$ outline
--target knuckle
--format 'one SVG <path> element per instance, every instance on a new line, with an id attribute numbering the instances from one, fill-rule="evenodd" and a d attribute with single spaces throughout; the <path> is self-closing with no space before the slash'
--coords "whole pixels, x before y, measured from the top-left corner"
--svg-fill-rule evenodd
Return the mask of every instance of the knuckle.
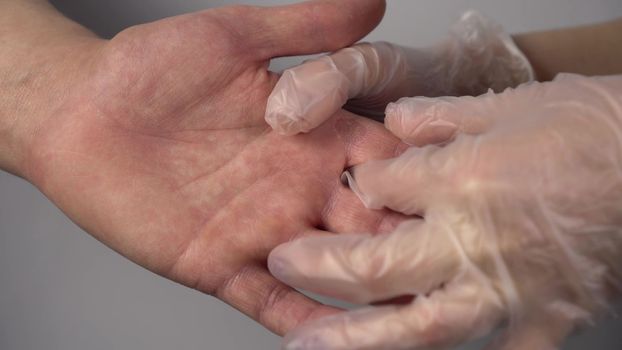
<path id="1" fill-rule="evenodd" d="M 260 304 L 257 313 L 257 318 L 260 323 L 265 325 L 270 324 L 275 314 L 279 314 L 282 309 L 283 305 L 290 294 L 290 289 L 276 282 L 269 290 L 263 300 Z"/>

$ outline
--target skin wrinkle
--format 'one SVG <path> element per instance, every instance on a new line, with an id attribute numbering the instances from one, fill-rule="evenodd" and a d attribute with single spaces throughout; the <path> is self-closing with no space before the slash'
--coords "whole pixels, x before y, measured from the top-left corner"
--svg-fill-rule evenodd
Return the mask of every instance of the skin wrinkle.
<path id="1" fill-rule="evenodd" d="M 258 35 L 258 32 L 263 34 L 266 36 L 261 38 L 261 45 L 257 45 L 253 43 L 250 43 L 251 47 L 247 50 L 259 53 L 259 57 L 268 58 L 272 58 L 272 53 L 276 51 L 278 47 L 278 41 L 274 41 L 276 40 L 268 34 L 264 33 L 270 31 L 263 27 L 264 24 L 259 22 L 260 23 L 256 23 L 255 28 L 262 28 L 258 30 L 252 35 Z M 266 68 L 270 65 L 268 61 Z M 230 23 L 235 23 L 234 21 Z"/>
<path id="2" fill-rule="evenodd" d="M 273 281 L 265 296 L 262 298 L 262 302 L 250 312 L 258 314 L 257 319 L 264 323 L 271 322 L 271 313 L 278 312 L 277 310 L 291 310 L 289 306 L 292 302 L 296 302 L 296 296 L 295 291 L 279 282 Z M 229 292 L 237 290 L 244 284 L 245 280 L 256 275 L 256 271 L 259 270 L 263 273 L 268 274 L 268 271 L 262 266 L 259 265 L 255 266 L 251 266 L 241 269 L 235 273 L 225 281 L 214 295 L 224 299 Z M 306 308 L 303 310 L 296 310 L 296 318 L 300 321 L 297 323 L 303 323 L 310 319 L 314 319 L 327 314 L 327 310 L 322 310 L 310 308 Z"/>
<path id="3" fill-rule="evenodd" d="M 200 284 L 197 284 L 196 290 L 202 290 L 208 294 L 213 295 L 221 299 L 225 299 L 227 293 L 231 288 L 236 286 L 237 282 L 242 279 L 245 273 L 249 270 L 253 268 L 253 266 L 243 266 L 228 277 L 221 283 L 219 283 L 217 287 L 212 292 L 206 289 L 199 289 Z"/>
<path id="4" fill-rule="evenodd" d="M 178 100 L 189 101 L 185 103 L 177 103 L 173 109 L 166 111 L 171 116 L 185 115 L 183 119 L 179 120 L 164 118 L 160 118 L 162 111 L 157 109 L 150 111 L 155 115 L 144 117 L 145 109 L 135 110 L 135 106 L 125 105 L 118 106 L 120 110 L 108 110 L 108 104 L 105 111 L 101 104 L 95 103 L 102 114 L 113 119 L 118 115 L 126 116 L 127 114 L 139 116 L 141 118 L 128 118 L 144 122 L 135 128 L 144 128 L 146 121 L 159 120 L 159 124 L 151 125 L 150 129 L 155 130 L 162 129 L 163 125 L 174 123 L 162 132 L 194 130 L 178 128 L 186 121 L 195 119 L 190 112 L 202 105 L 209 105 L 213 97 L 211 91 L 227 90 L 235 80 L 255 67 L 247 67 L 243 69 L 235 69 L 232 64 L 221 66 L 219 73 L 224 75 L 224 79 L 219 79 L 213 87 L 213 80 L 206 81 L 211 85 L 208 90 L 199 85 L 194 91 L 187 89 L 180 99 L 179 93 L 180 89 L 176 89 L 172 86 L 161 92 L 162 85 L 156 77 L 140 71 L 138 79 L 132 79 L 127 87 L 131 93 L 140 95 L 144 97 L 145 91 L 157 90 L 158 96 L 163 97 L 170 96 L 174 91 Z M 132 43 L 128 40 L 116 39 L 122 41 L 121 48 L 115 49 L 118 54 L 113 51 L 113 55 L 121 56 L 110 60 L 107 65 L 117 66 L 119 62 L 138 60 L 146 53 L 139 49 L 144 46 L 144 42 Z M 119 65 L 122 67 L 114 75 L 124 76 L 125 65 Z M 158 98 L 152 103 L 147 103 L 143 105 L 158 104 Z M 125 52 L 127 46 L 131 48 L 129 54 Z M 119 120 L 120 124 L 129 119 L 124 117 L 123 121 Z M 202 91 L 198 96 L 195 91 Z M 141 54 L 133 54 L 130 52 L 139 52 Z M 102 93 L 98 97 L 103 100 Z M 174 56 L 168 59 L 173 60 Z M 147 108 L 147 113 L 151 109 Z"/>
<path id="5" fill-rule="evenodd" d="M 210 216 L 206 216 L 198 226 L 196 232 L 192 234 L 185 247 L 180 254 L 174 261 L 168 273 L 172 276 L 176 276 L 175 271 L 177 271 L 177 266 L 183 265 L 183 257 L 187 255 L 192 245 L 196 244 L 197 240 L 203 238 L 203 232 L 210 232 L 210 230 L 205 227 L 209 227 L 211 222 L 216 221 L 222 215 L 228 215 L 231 210 L 230 210 L 229 206 L 236 202 L 234 201 L 255 186 L 263 181 L 269 180 L 269 177 L 265 178 L 257 177 L 243 189 L 235 194 L 222 205 Z M 199 281 L 196 283 L 200 285 L 200 280 L 202 275 L 201 273 L 198 277 Z"/>
<path id="6" fill-rule="evenodd" d="M 194 178 L 180 185 L 174 191 L 181 191 L 186 187 L 198 181 L 202 178 L 207 176 L 211 176 L 215 175 L 222 170 L 239 159 L 241 157 L 245 155 L 245 151 L 255 145 L 255 143 L 263 141 L 260 135 L 250 142 L 245 144 L 243 148 L 239 150 L 233 158 L 228 158 L 224 163 L 220 165 L 215 169 L 210 169 L 207 173 L 201 174 Z"/>
<path id="7" fill-rule="evenodd" d="M 212 175 L 216 175 L 218 172 L 237 159 L 244 153 L 244 149 L 248 148 L 261 138 L 261 135 L 258 135 L 254 140 L 247 144 L 240 150 L 236 154 L 233 158 L 228 158 L 224 164 L 219 165 L 216 169 L 212 169 L 205 173 L 197 176 L 186 183 L 178 186 L 173 190 L 176 192 L 180 192 L 185 187 L 200 180 L 205 177 Z M 196 142 L 192 142 L 171 138 L 167 136 L 148 133 L 149 132 L 141 132 L 140 129 L 135 130 L 127 127 L 121 124 L 115 119 L 111 119 L 115 125 L 112 126 L 128 133 L 133 133 L 138 135 L 142 135 L 148 137 L 155 138 L 167 141 L 174 142 L 178 142 L 185 143 L 191 145 L 196 144 Z M 219 130 L 221 131 L 232 130 L 230 129 L 226 129 L 224 130 Z M 248 127 L 251 128 L 257 128 L 255 127 Z"/>
<path id="8" fill-rule="evenodd" d="M 208 218 L 206 217 L 203 222 L 199 225 L 200 229 L 193 235 L 193 239 L 189 241 L 176 261 L 170 271 L 171 275 L 174 275 L 178 265 L 183 265 L 183 258 L 191 251 L 190 247 L 199 239 L 201 238 L 201 231 L 210 231 L 204 227 L 208 227 L 210 222 L 215 221 L 220 217 L 221 213 L 227 213 L 230 211 L 229 206 L 236 201 L 237 198 L 242 196 L 262 182 L 268 181 L 273 177 L 286 170 L 280 169 L 282 170 L 273 173 L 263 178 L 259 177 L 257 178 L 240 192 L 236 194 L 230 199 L 225 202 L 219 209 Z M 196 281 L 190 285 L 201 285 L 200 281 Z M 225 168 L 224 166 L 211 174 L 212 175 Z M 243 154 L 242 150 L 236 157 Z M 230 160 L 227 164 L 231 164 Z M 298 235 L 294 233 L 294 237 Z"/>
<path id="9" fill-rule="evenodd" d="M 268 291 L 268 297 L 264 299 L 262 303 L 258 306 L 258 319 L 260 323 L 267 323 L 269 319 L 266 315 L 271 311 L 278 310 L 277 306 L 281 303 L 285 302 L 286 298 L 290 296 L 291 292 L 291 288 L 287 287 L 280 283 L 274 283 L 272 287 Z"/>
<path id="10" fill-rule="evenodd" d="M 366 132 L 365 128 L 356 121 L 352 119 L 346 119 L 341 117 L 335 122 L 335 126 L 336 134 L 341 138 L 348 139 L 350 142 L 344 142 L 346 150 L 346 155 L 352 155 L 357 147 L 365 137 Z M 347 166 L 349 162 L 348 157 L 346 157 L 346 164 L 343 165 Z"/>

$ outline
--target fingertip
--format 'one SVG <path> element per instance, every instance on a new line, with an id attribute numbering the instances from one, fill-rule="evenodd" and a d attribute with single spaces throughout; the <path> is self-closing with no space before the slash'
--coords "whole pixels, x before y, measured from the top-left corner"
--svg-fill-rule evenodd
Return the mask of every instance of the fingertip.
<path id="1" fill-rule="evenodd" d="M 303 121 L 301 117 L 297 116 L 295 112 L 288 112 L 278 111 L 271 109 L 266 112 L 265 120 L 272 129 L 279 134 L 283 136 L 292 136 L 301 133 L 308 131 L 303 127 Z"/>
<path id="2" fill-rule="evenodd" d="M 364 191 L 362 191 L 354 177 L 355 172 L 361 172 L 355 169 L 362 166 L 355 166 L 357 167 L 352 167 L 343 173 L 341 178 L 342 182 L 346 182 L 349 187 L 356 195 L 366 208 L 371 209 L 382 209 L 382 205 L 373 201 L 371 197 L 367 195 Z"/>
<path id="3" fill-rule="evenodd" d="M 349 168 L 344 174 L 350 188 L 354 192 L 367 209 L 379 210 L 385 208 L 393 209 L 406 214 L 412 214 L 411 211 L 406 209 L 406 203 L 411 200 L 408 186 L 403 186 L 408 177 L 403 170 L 399 170 L 400 164 L 395 162 L 400 158 L 395 158 L 384 160 L 375 160 Z"/>
<path id="4" fill-rule="evenodd" d="M 388 130 L 397 137 L 404 142 L 410 144 L 412 144 L 408 142 L 408 134 L 407 130 L 409 129 L 405 123 L 412 119 L 409 118 L 405 120 L 402 109 L 400 103 L 392 102 L 387 105 L 385 112 L 385 126 L 387 130 Z"/>
<path id="5" fill-rule="evenodd" d="M 275 252 L 277 248 L 269 255 L 267 266 L 270 272 L 273 276 L 282 281 L 283 280 L 282 276 L 285 276 L 286 272 L 286 264 L 285 260 L 278 256 Z"/>
<path id="6" fill-rule="evenodd" d="M 265 118 L 267 123 L 280 134 L 287 135 L 292 135 L 303 132 L 308 132 L 322 124 L 338 111 L 348 99 L 349 82 L 337 68 L 329 57 L 325 56 L 320 58 L 308 61 L 301 65 L 286 70 L 279 79 L 268 99 Z"/>
<path id="7" fill-rule="evenodd" d="M 303 113 L 300 107 L 299 95 L 297 87 L 295 83 L 295 79 L 291 70 L 285 71 L 277 82 L 268 98 L 264 120 L 278 133 L 285 136 L 291 136 L 305 131 L 305 121 Z"/>
<path id="8" fill-rule="evenodd" d="M 451 102 L 444 99 L 434 98 L 416 97 L 403 99 L 388 105 L 386 110 L 385 127 L 404 142 L 411 145 L 420 146 L 432 144 L 437 144 L 449 141 L 455 136 L 459 128 L 452 113 L 453 109 Z"/>
<path id="9" fill-rule="evenodd" d="M 293 263 L 290 256 L 291 248 L 291 242 L 287 242 L 280 245 L 273 249 L 269 255 L 267 265 L 269 271 L 274 277 L 283 282 L 289 284 L 293 281 L 291 281 Z"/>
<path id="10" fill-rule="evenodd" d="M 383 160 L 373 160 L 350 168 L 349 172 L 351 189 L 359 196 L 367 208 L 374 209 L 387 208 L 406 215 L 421 215 L 432 201 L 433 196 L 430 196 L 430 188 L 436 185 L 438 173 L 429 165 L 429 160 L 436 155 L 440 147 L 436 146 L 428 146 L 423 148 L 411 148 L 397 157 Z"/>

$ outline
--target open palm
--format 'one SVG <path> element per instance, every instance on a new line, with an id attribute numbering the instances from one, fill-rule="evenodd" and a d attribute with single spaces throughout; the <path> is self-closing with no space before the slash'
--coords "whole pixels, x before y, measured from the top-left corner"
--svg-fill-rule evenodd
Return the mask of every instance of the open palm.
<path id="1" fill-rule="evenodd" d="M 393 226 L 385 213 L 367 211 L 338 180 L 345 167 L 374 158 L 393 157 L 398 142 L 378 124 L 341 112 L 312 134 L 288 138 L 275 135 L 263 121 L 265 102 L 278 77 L 266 69 L 271 57 L 333 50 L 357 40 L 375 25 L 382 14 L 383 1 L 364 1 L 314 2 L 279 8 L 229 7 L 181 16 L 130 28 L 109 41 L 102 41 L 94 51 L 83 78 L 68 95 L 67 101 L 40 129 L 27 177 L 86 231 L 131 260 L 159 274 L 222 299 L 281 335 L 306 320 L 335 311 L 320 305 L 275 280 L 264 267 L 269 250 L 297 236 L 343 232 L 363 232 L 388 230 Z"/>

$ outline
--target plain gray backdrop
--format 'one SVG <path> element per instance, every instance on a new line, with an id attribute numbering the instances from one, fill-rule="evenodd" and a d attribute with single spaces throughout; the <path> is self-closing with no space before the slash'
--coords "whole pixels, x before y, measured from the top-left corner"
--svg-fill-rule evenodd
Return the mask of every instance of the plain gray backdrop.
<path id="1" fill-rule="evenodd" d="M 0 350 L 45 349 L 55 350 L 172 349 L 259 350 L 278 349 L 279 339 L 220 301 L 178 285 L 146 271 L 108 249 L 79 229 L 34 188 L 22 180 L 0 172 Z M 622 0 L 539 0 L 517 1 L 479 0 L 446 0 L 438 1 L 390 0 L 384 22 L 365 40 L 388 40 L 408 45 L 425 45 L 440 39 L 457 16 L 466 9 L 479 9 L 503 24 L 509 32 L 519 32 L 589 23 L 622 16 Z M 52 2 L 68 15 L 103 36 L 108 37 L 129 26 L 187 12 L 239 2 L 235 1 L 175 0 L 57 0 Z M 570 340 L 564 349 L 622 350 L 622 321 L 611 320 Z M 278 70 L 298 62 L 300 57 L 274 61 L 272 67 Z M 246 1 L 247 4 L 274 5 L 293 1 Z"/>

